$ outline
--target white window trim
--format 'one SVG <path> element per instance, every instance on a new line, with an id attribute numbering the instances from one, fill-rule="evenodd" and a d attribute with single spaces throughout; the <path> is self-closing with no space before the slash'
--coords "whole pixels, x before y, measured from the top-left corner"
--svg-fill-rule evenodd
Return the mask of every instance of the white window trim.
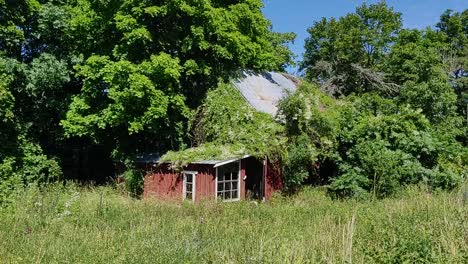
<path id="1" fill-rule="evenodd" d="M 233 202 L 240 201 L 241 189 L 240 191 L 241 183 L 241 160 L 239 160 L 238 178 L 237 185 L 237 193 L 238 198 L 232 199 L 220 199 L 221 201 L 226 202 Z M 218 169 L 222 166 L 217 166 L 219 167 L 216 167 L 215 190 L 215 200 L 218 200 Z M 238 160 L 234 160 L 233 162 L 234 162 Z M 227 165 L 225 164 L 224 164 L 222 165 Z"/>
<path id="2" fill-rule="evenodd" d="M 192 176 L 192 201 L 195 201 L 196 193 L 196 175 L 199 173 L 196 171 L 182 171 L 183 183 L 183 189 L 182 196 L 183 200 L 186 200 L 186 179 L 186 174 L 191 174 Z"/>

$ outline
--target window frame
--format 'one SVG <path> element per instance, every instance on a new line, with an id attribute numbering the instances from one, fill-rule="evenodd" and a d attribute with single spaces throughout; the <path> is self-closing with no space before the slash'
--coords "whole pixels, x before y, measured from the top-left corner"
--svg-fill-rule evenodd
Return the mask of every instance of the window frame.
<path id="1" fill-rule="evenodd" d="M 241 199 L 241 187 L 241 160 L 237 160 L 232 162 L 238 162 L 238 168 L 237 187 L 237 198 L 233 199 L 226 199 L 220 198 L 219 200 L 223 201 L 224 202 L 233 202 L 240 201 Z M 225 165 L 228 165 L 229 163 L 228 164 L 224 164 L 218 167 L 216 167 L 215 188 L 215 200 L 218 200 L 218 174 L 219 168 Z"/>
<path id="2" fill-rule="evenodd" d="M 195 201 L 196 193 L 196 177 L 198 173 L 197 171 L 182 171 L 183 183 L 182 197 L 184 201 L 188 199 L 186 199 L 187 189 L 186 187 L 187 183 L 187 176 L 185 175 L 189 174 L 192 175 L 192 188 L 191 192 L 192 194 L 192 198 L 190 201 L 194 202 Z"/>

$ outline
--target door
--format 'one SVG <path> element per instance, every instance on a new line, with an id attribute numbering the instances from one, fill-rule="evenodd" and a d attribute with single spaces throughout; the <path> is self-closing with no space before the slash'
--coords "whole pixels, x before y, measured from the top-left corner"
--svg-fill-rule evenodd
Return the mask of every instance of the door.
<path id="1" fill-rule="evenodd" d="M 188 171 L 184 171 L 183 174 L 183 198 L 184 200 L 188 200 L 195 201 L 196 185 L 196 176 L 197 172 Z"/>
<path id="2" fill-rule="evenodd" d="M 263 162 L 254 157 L 250 157 L 242 161 L 246 163 L 245 168 L 245 176 L 246 174 L 245 183 L 245 190 L 247 199 L 263 199 L 264 194 L 263 181 Z"/>

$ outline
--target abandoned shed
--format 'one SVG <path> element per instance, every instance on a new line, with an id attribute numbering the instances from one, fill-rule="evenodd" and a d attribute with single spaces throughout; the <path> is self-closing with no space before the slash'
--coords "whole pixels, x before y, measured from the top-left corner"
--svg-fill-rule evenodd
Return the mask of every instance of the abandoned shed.
<path id="1" fill-rule="evenodd" d="M 282 189 L 282 182 L 280 174 L 280 170 L 267 160 L 259 160 L 253 157 L 245 156 L 240 158 L 228 160 L 209 160 L 193 162 L 185 167 L 182 171 L 178 171 L 171 168 L 170 164 L 166 163 L 156 164 L 152 166 L 148 166 L 144 184 L 144 198 L 152 197 L 163 200 L 168 199 L 175 200 L 184 199 L 197 201 L 213 199 L 227 201 L 237 201 L 243 199 L 268 199 L 276 191 Z"/>
<path id="2" fill-rule="evenodd" d="M 162 160 L 157 156 L 151 155 L 139 157 L 139 165 L 145 169 L 144 188 L 144 198 L 150 198 L 178 200 L 183 199 L 197 201 L 211 199 L 227 201 L 236 201 L 244 199 L 269 199 L 275 191 L 281 190 L 283 185 L 279 165 L 272 162 L 266 157 L 261 159 L 250 155 L 238 155 L 217 157 L 210 159 L 193 161 L 176 170 L 171 162 Z M 241 94 L 245 101 L 257 111 L 275 116 L 277 111 L 276 103 L 282 98 L 287 91 L 294 92 L 297 82 L 293 77 L 273 72 L 260 74 L 243 73 L 243 76 L 234 81 L 233 85 Z"/>

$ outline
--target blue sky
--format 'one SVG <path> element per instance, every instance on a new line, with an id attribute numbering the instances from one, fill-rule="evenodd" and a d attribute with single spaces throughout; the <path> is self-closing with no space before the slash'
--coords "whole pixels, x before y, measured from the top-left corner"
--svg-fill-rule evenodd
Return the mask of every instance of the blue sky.
<path id="1" fill-rule="evenodd" d="M 297 36 L 295 43 L 290 47 L 296 54 L 299 60 L 303 52 L 304 41 L 307 36 L 306 29 L 312 25 L 314 21 L 320 20 L 323 17 L 339 17 L 351 12 L 354 12 L 355 8 L 365 2 L 370 3 L 375 3 L 379 1 L 375 0 L 371 1 L 355 0 L 263 0 L 265 7 L 263 11 L 266 17 L 272 21 L 274 31 L 283 32 L 295 32 Z M 440 15 L 447 9 L 451 9 L 457 11 L 461 11 L 468 8 L 468 0 L 387 0 L 387 4 L 393 7 L 397 11 L 402 13 L 404 27 L 411 28 L 422 28 L 435 25 L 438 21 Z M 292 68 L 287 70 L 294 73 L 296 69 Z"/>

